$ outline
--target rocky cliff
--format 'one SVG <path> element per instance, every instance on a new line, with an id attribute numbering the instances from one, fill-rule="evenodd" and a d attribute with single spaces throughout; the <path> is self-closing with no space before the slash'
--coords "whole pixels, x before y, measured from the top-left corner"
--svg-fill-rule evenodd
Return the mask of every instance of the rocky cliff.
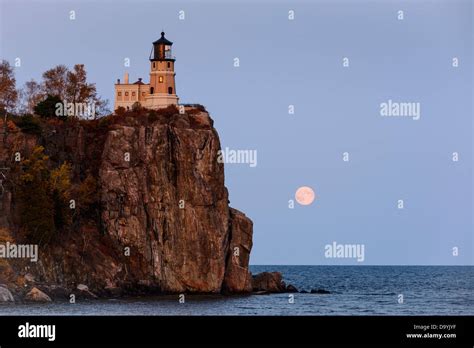
<path id="1" fill-rule="evenodd" d="M 39 247 L 39 260 L 0 259 L 0 283 L 6 283 L 14 291 L 26 291 L 34 286 L 45 286 L 50 290 L 55 288 L 74 289 L 80 284 L 85 284 L 96 293 L 106 295 L 120 293 L 154 292 L 167 293 L 235 293 L 252 291 L 251 276 L 248 270 L 249 257 L 252 246 L 252 221 L 242 213 L 229 207 L 228 192 L 224 184 L 224 165 L 217 161 L 220 142 L 212 120 L 204 109 L 187 108 L 185 114 L 180 114 L 174 109 L 158 112 L 141 111 L 94 121 L 46 121 L 34 132 L 23 130 L 10 121 L 7 134 L 0 142 L 0 167 L 6 167 L 0 209 L 0 242 L 30 243 L 22 230 L 22 217 L 16 183 L 24 170 L 23 164 L 38 146 L 42 146 L 51 166 L 58 166 L 66 162 L 71 165 L 71 180 L 78 185 L 88 176 L 95 179 L 95 200 L 79 213 L 73 207 L 68 226 L 56 231 L 51 241 Z M 80 207 L 82 197 L 73 190 L 69 197 Z M 16 161 L 19 153 L 22 161 Z"/>

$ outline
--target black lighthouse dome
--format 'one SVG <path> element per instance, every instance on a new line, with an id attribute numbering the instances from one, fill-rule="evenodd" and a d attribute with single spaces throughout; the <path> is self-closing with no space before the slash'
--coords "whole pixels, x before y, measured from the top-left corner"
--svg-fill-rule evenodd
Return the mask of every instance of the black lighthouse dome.
<path id="1" fill-rule="evenodd" d="M 175 59 L 172 53 L 171 47 L 174 43 L 165 38 L 165 32 L 161 32 L 161 37 L 157 40 L 153 42 L 153 48 L 152 52 L 150 56 L 150 61 L 174 61 Z"/>

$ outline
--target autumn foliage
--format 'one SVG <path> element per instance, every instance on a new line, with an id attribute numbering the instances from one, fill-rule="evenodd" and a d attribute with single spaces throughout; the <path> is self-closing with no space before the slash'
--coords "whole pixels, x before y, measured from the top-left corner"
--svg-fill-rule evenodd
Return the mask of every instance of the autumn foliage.
<path id="1" fill-rule="evenodd" d="M 63 163 L 55 168 L 51 168 L 51 163 L 42 146 L 36 146 L 29 157 L 22 162 L 22 171 L 18 179 L 18 198 L 21 216 L 21 230 L 29 242 L 42 245 L 47 244 L 56 236 L 57 232 L 66 231 L 72 224 L 75 216 L 84 212 L 97 200 L 95 179 L 91 176 L 87 176 L 85 180 L 76 184 L 72 184 L 72 169 L 70 163 Z"/>

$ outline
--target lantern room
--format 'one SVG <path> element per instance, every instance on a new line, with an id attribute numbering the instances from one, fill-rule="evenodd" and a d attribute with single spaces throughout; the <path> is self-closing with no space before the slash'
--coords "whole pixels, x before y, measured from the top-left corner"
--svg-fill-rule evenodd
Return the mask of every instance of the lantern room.
<path id="1" fill-rule="evenodd" d="M 161 31 L 161 38 L 154 42 L 153 43 L 153 47 L 152 51 L 150 55 L 150 61 L 174 61 L 175 59 L 173 55 L 172 54 L 172 47 L 173 43 L 165 38 L 165 33 Z"/>

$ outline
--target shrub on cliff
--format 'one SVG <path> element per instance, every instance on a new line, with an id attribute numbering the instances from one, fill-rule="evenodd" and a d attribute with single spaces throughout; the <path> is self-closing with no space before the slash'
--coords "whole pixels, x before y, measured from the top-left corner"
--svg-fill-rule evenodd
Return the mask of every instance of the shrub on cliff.
<path id="1" fill-rule="evenodd" d="M 132 111 L 136 112 L 142 110 L 143 108 L 139 102 L 135 102 L 132 106 Z"/>
<path id="2" fill-rule="evenodd" d="M 112 116 L 107 116 L 99 119 L 96 129 L 99 128 L 109 129 L 108 128 L 109 126 L 112 122 Z M 90 121 L 85 121 L 88 122 L 90 123 Z"/>
<path id="3" fill-rule="evenodd" d="M 10 132 L 16 132 L 18 131 L 18 127 L 16 125 L 12 120 L 12 116 L 8 117 L 6 124 L 7 131 Z M 0 119 L 0 133 L 5 127 L 5 121 Z"/>
<path id="4" fill-rule="evenodd" d="M 15 119 L 15 124 L 25 133 L 39 135 L 41 134 L 42 128 L 39 120 L 32 115 L 30 114 L 26 114 L 26 115 L 19 117 Z"/>
<path id="5" fill-rule="evenodd" d="M 186 112 L 189 114 L 196 114 L 202 112 L 207 112 L 206 108 L 203 105 L 199 104 L 189 104 L 188 105 L 193 107 Z"/>
<path id="6" fill-rule="evenodd" d="M 178 108 L 174 105 L 169 105 L 168 107 L 159 109 L 158 108 L 157 113 L 163 115 L 167 117 L 171 117 L 179 113 L 179 112 Z"/>
<path id="7" fill-rule="evenodd" d="M 155 110 L 151 110 L 148 114 L 148 120 L 151 124 L 152 123 L 158 120 L 159 119 L 159 115 L 158 114 Z"/>
<path id="8" fill-rule="evenodd" d="M 92 175 L 88 174 L 86 178 L 80 184 L 75 186 L 73 190 L 74 197 L 76 197 L 77 203 L 77 211 L 80 216 L 84 216 L 89 215 L 89 216 L 98 211 L 98 206 L 97 208 L 98 200 L 98 194 L 97 181 Z"/>
<path id="9" fill-rule="evenodd" d="M 71 220 L 70 198 L 71 182 L 70 178 L 71 176 L 71 167 L 68 163 L 64 163 L 59 167 L 52 170 L 50 174 L 49 182 L 51 189 L 51 193 L 54 206 L 54 218 L 55 228 L 59 230 L 70 224 Z"/>
<path id="10" fill-rule="evenodd" d="M 126 112 L 126 109 L 123 107 L 122 106 L 118 107 L 115 111 L 115 115 L 119 116 L 123 116 Z"/>

